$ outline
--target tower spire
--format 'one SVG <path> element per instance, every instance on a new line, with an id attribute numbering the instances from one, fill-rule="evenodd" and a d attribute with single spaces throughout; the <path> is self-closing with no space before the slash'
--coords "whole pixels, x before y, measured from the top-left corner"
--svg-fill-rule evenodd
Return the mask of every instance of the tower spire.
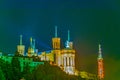
<path id="1" fill-rule="evenodd" d="M 70 41 L 70 31 L 68 29 L 68 41 Z"/>
<path id="2" fill-rule="evenodd" d="M 55 35 L 52 39 L 53 47 L 53 49 L 60 49 L 60 39 L 57 35 L 57 26 L 55 26 Z"/>
<path id="3" fill-rule="evenodd" d="M 104 67 L 103 61 L 101 48 L 101 45 L 99 43 L 99 50 L 98 54 L 99 52 L 98 57 L 98 78 L 101 80 L 105 79 L 104 78 L 104 69 L 103 65 Z"/>
<path id="4" fill-rule="evenodd" d="M 32 48 L 32 40 L 33 40 L 31 36 L 30 41 L 30 45 Z"/>
<path id="5" fill-rule="evenodd" d="M 101 48 L 101 44 L 99 44 L 99 53 L 98 51 L 99 55 L 98 53 L 98 58 L 102 58 L 102 53 Z"/>
<path id="6" fill-rule="evenodd" d="M 35 39 L 33 39 L 33 44 L 35 50 Z"/>
<path id="7" fill-rule="evenodd" d="M 22 45 L 22 35 L 20 35 L 20 45 Z"/>
<path id="8" fill-rule="evenodd" d="M 57 26 L 55 26 L 55 37 L 57 37 Z"/>

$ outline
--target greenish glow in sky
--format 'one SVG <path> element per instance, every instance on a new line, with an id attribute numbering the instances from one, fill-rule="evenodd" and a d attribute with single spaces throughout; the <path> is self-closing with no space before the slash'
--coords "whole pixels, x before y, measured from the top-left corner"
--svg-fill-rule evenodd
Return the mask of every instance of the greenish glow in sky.
<path id="1" fill-rule="evenodd" d="M 120 1 L 118 0 L 68 0 L 70 1 L 62 0 L 31 0 L 1 0 L 0 3 L 0 50 L 6 53 L 14 53 L 16 50 L 16 46 L 19 42 L 19 35 L 22 34 L 23 36 L 23 44 L 25 44 L 27 49 L 29 45 L 29 39 L 31 36 L 36 39 L 36 45 L 39 49 L 39 51 L 47 50 L 52 48 L 51 44 L 51 39 L 54 35 L 54 26 L 57 25 L 58 27 L 58 36 L 62 38 L 62 46 L 63 48 L 65 42 L 67 39 L 67 31 L 69 28 L 71 36 L 71 40 L 74 42 L 74 46 L 77 52 L 79 65 L 85 66 L 82 68 L 96 74 L 96 70 L 91 70 L 92 67 L 96 68 L 96 64 L 98 48 L 98 44 L 101 43 L 102 47 L 103 55 L 105 64 L 105 68 L 106 80 L 115 80 L 113 79 L 119 80 L 120 69 L 119 68 L 120 58 L 119 60 L 120 52 L 120 36 L 119 38 L 120 32 Z"/>

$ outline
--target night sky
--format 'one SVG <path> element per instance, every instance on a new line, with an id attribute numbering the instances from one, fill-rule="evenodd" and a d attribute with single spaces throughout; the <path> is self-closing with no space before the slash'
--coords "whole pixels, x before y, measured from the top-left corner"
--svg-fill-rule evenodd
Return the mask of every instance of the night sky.
<path id="1" fill-rule="evenodd" d="M 15 53 L 17 44 L 19 44 L 19 35 L 22 34 L 23 36 L 23 44 L 25 44 L 27 49 L 29 45 L 29 39 L 31 36 L 36 39 L 36 45 L 39 50 L 39 51 L 50 50 L 52 49 L 51 40 L 53 36 L 54 38 L 54 27 L 58 25 L 58 36 L 61 37 L 62 43 L 61 41 L 62 48 L 64 48 L 64 44 L 66 39 L 67 39 L 67 31 L 69 28 L 71 35 L 71 39 L 74 43 L 74 48 L 76 52 L 77 69 L 87 71 L 91 73 L 97 73 L 97 62 L 98 44 L 101 43 L 102 47 L 102 51 L 104 60 L 105 74 L 105 80 L 120 80 L 119 74 L 120 74 L 120 43 L 120 1 L 118 0 L 65 0 L 0 0 L 0 51 L 1 51 L 8 54 L 13 54 Z"/>

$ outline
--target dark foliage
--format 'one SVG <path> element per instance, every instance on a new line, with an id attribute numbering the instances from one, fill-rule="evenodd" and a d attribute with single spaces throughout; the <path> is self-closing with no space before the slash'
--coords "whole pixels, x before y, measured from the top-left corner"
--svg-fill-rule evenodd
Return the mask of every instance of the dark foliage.
<path id="1" fill-rule="evenodd" d="M 8 63 L 0 59 L 0 80 L 18 80 L 22 79 L 29 80 L 84 80 L 79 77 L 71 75 L 66 74 L 66 73 L 59 68 L 60 67 L 50 65 L 49 62 L 45 62 L 45 63 L 44 65 L 40 65 L 35 68 L 31 73 L 30 68 L 31 68 L 27 63 L 25 67 L 24 65 L 24 69 L 22 73 L 20 70 L 20 63 L 18 59 L 18 57 L 14 56 L 12 60 L 11 64 Z"/>
<path id="2" fill-rule="evenodd" d="M 59 67 L 55 66 L 52 66 L 47 62 L 46 61 L 44 65 L 40 65 L 34 70 L 33 75 L 33 80 L 78 80 L 78 77 L 66 74 L 66 73 L 62 71 Z"/>

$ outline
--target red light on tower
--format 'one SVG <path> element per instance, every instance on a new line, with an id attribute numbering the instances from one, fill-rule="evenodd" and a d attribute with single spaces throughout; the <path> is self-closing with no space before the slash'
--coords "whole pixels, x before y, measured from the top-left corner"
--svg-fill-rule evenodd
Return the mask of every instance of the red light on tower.
<path id="1" fill-rule="evenodd" d="M 103 61 L 101 49 L 101 45 L 99 43 L 99 48 L 98 61 L 98 78 L 101 80 L 105 79 L 104 78 L 104 72 Z"/>

